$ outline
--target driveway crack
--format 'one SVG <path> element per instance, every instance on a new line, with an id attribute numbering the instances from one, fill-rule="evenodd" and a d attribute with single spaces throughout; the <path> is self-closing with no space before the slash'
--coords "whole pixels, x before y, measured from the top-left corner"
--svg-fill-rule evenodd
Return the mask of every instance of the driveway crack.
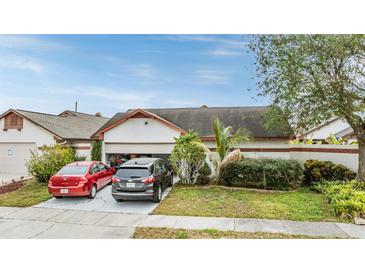
<path id="1" fill-rule="evenodd" d="M 56 224 L 57 223 L 53 223 L 53 224 L 44 230 L 32 236 L 28 237 L 28 239 L 36 238 L 37 237 L 43 233 L 49 230 L 55 226 Z"/>

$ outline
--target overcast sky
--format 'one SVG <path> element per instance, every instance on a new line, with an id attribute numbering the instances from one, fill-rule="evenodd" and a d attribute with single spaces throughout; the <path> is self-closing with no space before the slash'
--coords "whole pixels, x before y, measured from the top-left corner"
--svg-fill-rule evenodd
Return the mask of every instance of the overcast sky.
<path id="1" fill-rule="evenodd" d="M 185 107 L 198 107 L 204 104 L 210 106 L 233 106 L 266 105 L 268 100 L 256 97 L 253 58 L 247 51 L 246 45 L 249 37 L 241 35 L 0 35 L 0 112 L 15 108 L 58 114 L 64 110 L 74 108 L 74 102 L 78 101 L 79 111 L 90 113 L 100 112 L 105 116 L 111 116 L 117 112 L 132 108 Z"/>

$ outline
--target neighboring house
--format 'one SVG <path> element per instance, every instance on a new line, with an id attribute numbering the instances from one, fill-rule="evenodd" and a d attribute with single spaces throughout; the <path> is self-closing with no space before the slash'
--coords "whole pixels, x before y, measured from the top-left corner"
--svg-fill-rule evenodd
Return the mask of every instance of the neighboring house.
<path id="1" fill-rule="evenodd" d="M 0 115 L 0 126 L 2 130 L 0 132 L 0 172 L 23 174 L 27 174 L 25 163 L 30 157 L 30 150 L 37 150 L 46 145 L 58 144 L 69 145 L 75 149 L 77 155 L 90 158 L 91 135 L 99 128 L 108 121 L 108 118 L 66 110 L 58 115 L 21 110 L 11 109 Z"/>
<path id="2" fill-rule="evenodd" d="M 356 137 L 353 131 L 353 130 L 348 123 L 344 120 L 340 118 L 334 118 L 330 120 L 329 120 L 322 124 L 310 130 L 299 136 L 299 139 L 304 140 L 302 139 L 324 140 L 330 136 L 330 134 L 332 134 L 337 138 L 345 138 L 347 139 L 349 144 L 355 141 L 356 141 Z"/>
<path id="3" fill-rule="evenodd" d="M 113 161 L 117 158 L 129 159 L 134 157 L 149 156 L 167 158 L 174 146 L 175 142 L 175 138 L 191 129 L 197 132 L 206 145 L 213 151 L 215 147 L 212 125 L 214 120 L 217 116 L 226 126 L 232 126 L 235 131 L 241 127 L 247 128 L 250 133 L 251 138 L 251 142 L 247 144 L 241 144 L 238 146 L 245 155 L 251 157 L 279 157 L 288 158 L 288 144 L 289 136 L 286 134 L 273 134 L 264 129 L 262 119 L 262 115 L 267 107 L 209 107 L 203 106 L 199 108 L 177 108 L 155 109 L 131 109 L 124 113 L 118 113 L 112 118 L 95 133 L 91 138 L 103 141 L 103 149 L 102 159 L 107 162 Z"/>

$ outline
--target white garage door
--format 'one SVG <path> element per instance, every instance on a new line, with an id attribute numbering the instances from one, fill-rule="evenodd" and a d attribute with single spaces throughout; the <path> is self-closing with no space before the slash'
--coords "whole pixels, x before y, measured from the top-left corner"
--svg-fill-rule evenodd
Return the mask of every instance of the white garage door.
<path id="1" fill-rule="evenodd" d="M 26 160 L 29 160 L 31 155 L 30 150 L 36 149 L 36 143 L 0 143 L 0 173 L 9 173 L 25 175 L 28 173 L 25 164 Z"/>

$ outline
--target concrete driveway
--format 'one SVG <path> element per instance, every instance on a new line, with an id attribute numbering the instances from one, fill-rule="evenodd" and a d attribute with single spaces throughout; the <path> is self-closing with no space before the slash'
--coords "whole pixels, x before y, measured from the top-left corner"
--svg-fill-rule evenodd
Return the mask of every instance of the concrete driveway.
<path id="1" fill-rule="evenodd" d="M 61 199 L 57 199 L 53 198 L 49 200 L 39 204 L 33 207 L 44 208 L 63 209 L 80 210 L 100 212 L 128 213 L 135 214 L 149 214 L 156 208 L 158 204 L 151 201 L 129 201 L 117 202 L 112 198 L 111 191 L 111 185 L 109 185 L 98 191 L 97 195 L 94 199 L 90 199 L 83 197 L 67 197 Z M 164 191 L 163 196 L 163 200 L 171 189 L 169 188 Z"/>

